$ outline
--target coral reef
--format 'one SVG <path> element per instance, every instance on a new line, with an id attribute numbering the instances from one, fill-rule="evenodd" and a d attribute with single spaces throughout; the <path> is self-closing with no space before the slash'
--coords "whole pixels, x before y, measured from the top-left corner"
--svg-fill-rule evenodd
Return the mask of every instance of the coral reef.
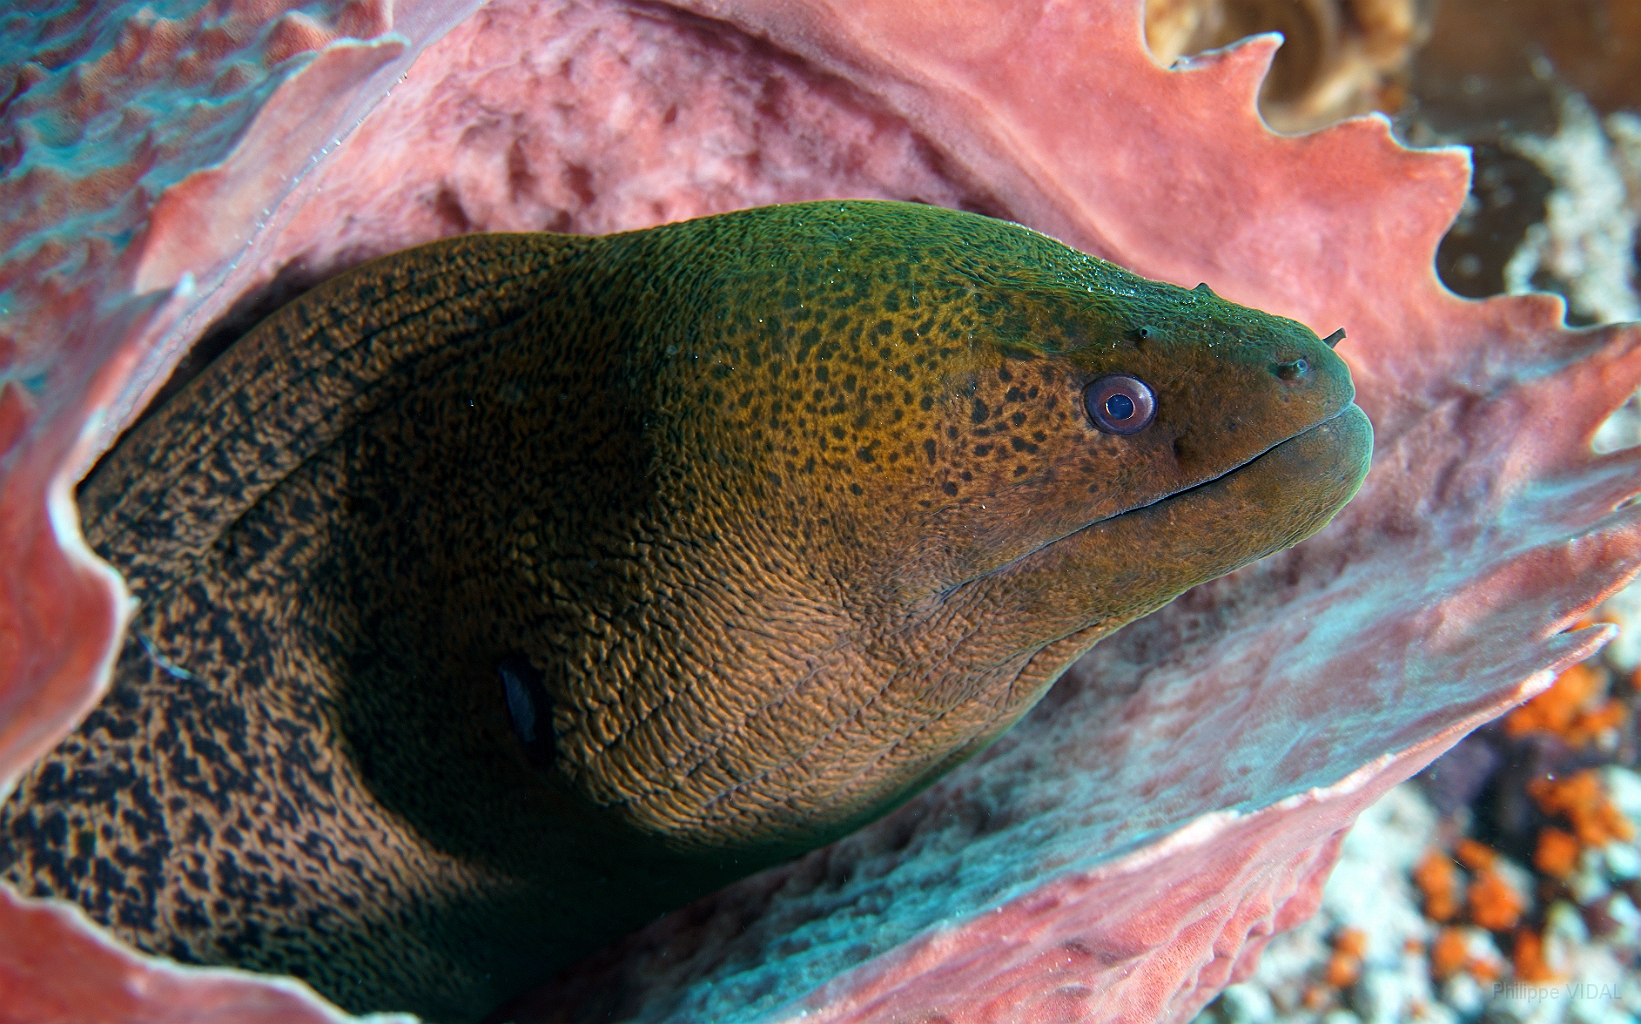
<path id="1" fill-rule="evenodd" d="M 1297 930 L 1274 939 L 1253 978 L 1228 990 L 1199 1017 L 1200 1024 L 1287 1024 L 1479 1020 L 1484 1022 L 1623 1021 L 1641 1012 L 1641 913 L 1636 910 L 1641 851 L 1632 840 L 1641 776 L 1621 766 L 1576 773 L 1556 788 L 1532 787 L 1550 795 L 1541 806 L 1549 817 L 1568 816 L 1583 820 L 1582 839 L 1548 824 L 1539 828 L 1539 852 L 1550 835 L 1566 839 L 1570 859 L 1524 864 L 1465 834 L 1467 815 L 1441 817 L 1413 783 L 1400 787 L 1364 814 L 1345 842 L 1341 862 L 1325 889 L 1320 914 Z"/>
<path id="2" fill-rule="evenodd" d="M 1254 104 L 1275 43 L 1268 37 L 1163 70 L 1143 51 L 1137 3 L 939 5 L 693 2 L 673 9 L 605 0 L 498 0 L 470 19 L 467 5 L 409 5 L 346 29 L 349 8 L 244 7 L 245 28 L 209 37 L 221 5 L 154 14 L 90 5 L 4 33 L 11 98 L 0 115 L 6 209 L 32 212 L 6 240 L 0 412 L 0 777 L 10 778 L 96 700 L 123 613 L 120 586 L 83 551 L 68 498 L 73 483 L 214 321 L 246 317 L 314 277 L 382 251 L 456 231 L 513 228 L 613 230 L 752 203 L 845 195 L 921 198 L 1011 217 L 1144 273 L 1350 334 L 1342 346 L 1379 437 L 1375 467 L 1359 499 L 1312 542 L 1195 591 L 1099 647 L 1005 740 L 882 823 L 668 917 L 516 1005 L 522 1018 L 752 1021 L 805 1014 L 812 1020 L 1188 1019 L 1226 983 L 1248 975 L 1269 938 L 1311 915 L 1352 818 L 1476 726 L 1541 691 L 1610 635 L 1608 626 L 1570 631 L 1641 559 L 1634 451 L 1595 455 L 1589 438 L 1641 379 L 1641 344 L 1631 328 L 1566 331 L 1559 300 L 1538 296 L 1465 303 L 1439 286 L 1431 255 L 1466 194 L 1464 154 L 1402 150 L 1381 119 L 1356 120 L 1298 139 L 1270 134 Z M 101 991 L 78 980 L 95 961 L 133 996 L 102 1019 L 258 1019 L 203 975 L 128 956 L 83 960 L 104 943 L 71 917 L 10 899 L 0 903 L 0 968 L 71 1014 Z M 152 150 L 144 111 L 171 108 L 175 54 L 198 51 L 253 95 L 244 105 L 200 103 L 173 151 Z M 1369 934 L 1334 938 L 1341 979 L 1388 956 Z M 376 35 L 361 41 L 314 31 L 299 52 L 265 43 L 280 20 Z M 154 47 L 150 77 L 83 72 L 129 36 L 132 68 Z M 1507 918 L 1508 895 L 1495 886 L 1462 911 Z M 119 97 L 94 113 L 58 112 L 76 92 Z M 107 166 L 123 173 L 89 184 L 78 175 Z"/>

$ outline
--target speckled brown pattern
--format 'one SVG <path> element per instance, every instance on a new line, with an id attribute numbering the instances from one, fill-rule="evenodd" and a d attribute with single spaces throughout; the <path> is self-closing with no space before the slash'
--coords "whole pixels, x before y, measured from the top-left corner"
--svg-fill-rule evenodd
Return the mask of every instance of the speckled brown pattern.
<path id="1" fill-rule="evenodd" d="M 878 816 L 996 736 L 1096 639 L 1192 585 L 1315 531 L 1356 489 L 1371 445 L 1343 364 L 1306 328 L 1196 292 L 1150 283 L 1014 225 L 916 205 L 830 202 L 766 208 L 618 236 L 489 235 L 452 239 L 382 259 L 314 290 L 263 323 L 122 442 L 80 491 L 86 534 L 141 600 L 107 700 L 0 807 L 0 869 L 23 891 L 73 899 L 136 946 L 191 961 L 293 972 L 345 1006 L 465 1020 L 667 908 Z M 1111 371 L 1144 378 L 1158 394 L 1157 421 L 1131 437 L 1099 432 L 1082 406 L 1083 387 Z M 540 673 L 551 761 L 516 740 L 497 671 L 504 662 Z M 1176 523 L 1165 497 L 1209 481 L 1227 495 L 1225 520 Z M 1301 433 L 1306 454 L 1276 487 L 1230 471 Z"/>

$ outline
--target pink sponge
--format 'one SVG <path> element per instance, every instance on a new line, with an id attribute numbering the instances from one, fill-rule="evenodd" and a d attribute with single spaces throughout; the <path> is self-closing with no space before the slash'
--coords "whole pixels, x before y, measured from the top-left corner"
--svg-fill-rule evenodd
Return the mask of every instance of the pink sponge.
<path id="1" fill-rule="evenodd" d="M 1183 1020 L 1251 965 L 1265 938 L 1312 912 L 1342 831 L 1365 804 L 1602 643 L 1605 631 L 1561 632 L 1634 572 L 1641 557 L 1635 451 L 1595 456 L 1589 437 L 1641 379 L 1641 334 L 1629 326 L 1569 332 L 1553 297 L 1460 301 L 1436 281 L 1432 253 L 1466 193 L 1465 154 L 1403 150 L 1380 118 L 1351 121 L 1306 137 L 1277 137 L 1260 125 L 1253 100 L 1276 41 L 1265 37 L 1166 71 L 1143 52 L 1139 1 L 701 0 L 669 7 L 612 0 L 496 0 L 468 18 L 468 5 L 349 5 L 210 4 L 167 20 L 138 5 L 4 14 L 0 66 L 15 84 L 0 105 L 0 380 L 0 777 L 11 778 L 67 731 L 100 694 L 123 615 L 120 584 L 83 549 L 69 489 L 210 321 L 250 294 L 268 294 L 376 254 L 447 234 L 482 229 L 621 230 L 740 206 L 836 196 L 912 198 L 1008 216 L 1141 272 L 1349 334 L 1341 346 L 1377 432 L 1375 465 L 1362 492 L 1328 529 L 1297 548 L 1198 589 L 1099 646 L 1004 740 L 891 817 L 827 849 L 729 888 L 602 953 L 517 1004 L 520 1019 L 928 1021 Z M 316 999 L 242 975 L 180 969 L 115 950 L 76 914 L 0 898 L 0 1020 L 189 1020 L 331 1019 Z"/>

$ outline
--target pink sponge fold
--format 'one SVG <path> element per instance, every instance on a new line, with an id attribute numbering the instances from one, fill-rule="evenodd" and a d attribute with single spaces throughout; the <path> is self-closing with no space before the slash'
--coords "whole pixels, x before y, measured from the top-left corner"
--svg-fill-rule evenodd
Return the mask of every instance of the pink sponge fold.
<path id="1" fill-rule="evenodd" d="M 1143 50 L 1139 1 L 698 0 L 669 6 L 613 0 L 495 0 L 475 13 L 471 4 L 227 0 L 212 4 L 17 5 L 0 17 L 0 170 L 0 777 L 10 781 L 68 732 L 101 695 L 124 616 L 124 590 L 80 541 L 70 490 L 202 332 L 247 295 L 276 295 L 371 255 L 475 229 L 610 232 L 762 203 L 845 196 L 914 199 L 1007 216 L 1151 277 L 1215 292 L 1349 338 L 1340 345 L 1376 431 L 1376 461 L 1360 496 L 1311 541 L 1198 589 L 1098 646 L 1004 740 L 887 819 L 812 855 L 739 883 L 625 940 L 517 1003 L 518 1019 L 922 1021 L 1186 1020 L 1229 981 L 1247 974 L 1266 938 L 1313 912 L 1342 832 L 1367 803 L 1603 643 L 1607 628 L 1564 632 L 1641 563 L 1636 453 L 1593 454 L 1592 433 L 1641 381 L 1641 334 L 1629 326 L 1569 332 L 1554 297 L 1459 300 L 1436 281 L 1432 254 L 1467 191 L 1466 154 L 1402 149 L 1382 118 L 1359 118 L 1305 137 L 1278 137 L 1259 123 L 1254 96 L 1277 41 L 1265 36 L 1165 71 Z M 118 948 L 79 914 L 0 892 L 0 1021 L 340 1020 L 298 984 L 172 965 Z"/>

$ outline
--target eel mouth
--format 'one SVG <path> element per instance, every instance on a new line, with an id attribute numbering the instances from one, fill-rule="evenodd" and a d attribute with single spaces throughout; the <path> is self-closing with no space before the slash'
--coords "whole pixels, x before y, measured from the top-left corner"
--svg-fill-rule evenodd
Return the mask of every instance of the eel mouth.
<path id="1" fill-rule="evenodd" d="M 1022 673 L 1053 678 L 1105 634 L 1164 605 L 1185 591 L 1306 539 L 1324 527 L 1361 487 L 1370 466 L 1374 437 L 1367 415 L 1352 403 L 1333 416 L 1281 442 L 1223 474 L 1145 505 L 1091 524 L 1014 561 L 992 582 L 1013 594 L 1013 605 L 1026 625 L 1018 638 L 1021 647 L 1037 647 Z"/>
<path id="2" fill-rule="evenodd" d="M 1108 578 L 1145 575 L 1149 585 L 1175 584 L 1175 594 L 1305 539 L 1325 526 L 1359 489 L 1371 464 L 1373 429 L 1364 411 L 1350 403 L 1332 416 L 1282 441 L 1224 473 L 1146 504 L 1089 524 L 1044 545 L 987 575 L 995 577 L 1021 572 L 1095 573 Z"/>
<path id="3" fill-rule="evenodd" d="M 1284 470 L 1298 471 L 1301 464 L 1309 466 L 1317 463 L 1317 457 L 1337 449 L 1339 455 L 1348 457 L 1359 444 L 1364 448 L 1361 454 L 1362 477 L 1371 456 L 1372 444 L 1371 424 L 1359 406 L 1349 403 L 1328 417 L 1277 443 L 1217 476 L 1164 496 L 1148 504 L 1134 508 L 1089 525 L 1088 529 L 1186 498 L 1197 491 L 1223 486 L 1240 474 L 1251 473 L 1269 475 L 1279 462 Z M 1353 496 L 1362 479 L 1358 476 L 1356 484 L 1344 500 Z"/>

